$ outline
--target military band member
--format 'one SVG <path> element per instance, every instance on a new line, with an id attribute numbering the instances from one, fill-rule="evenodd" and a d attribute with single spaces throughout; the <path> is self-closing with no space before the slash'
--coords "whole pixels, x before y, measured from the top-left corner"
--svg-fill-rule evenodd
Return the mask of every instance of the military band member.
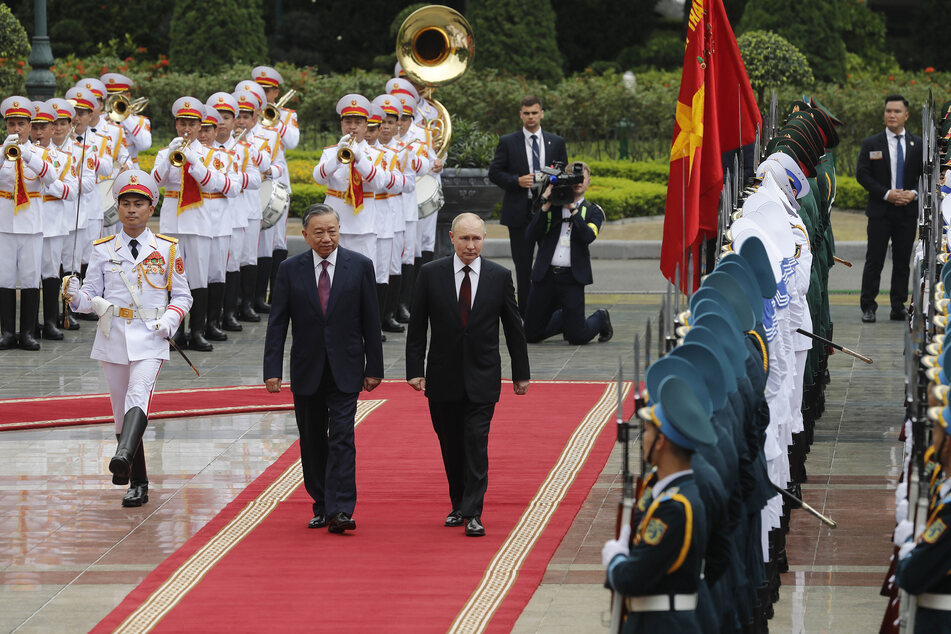
<path id="1" fill-rule="evenodd" d="M 291 187 L 289 173 L 285 156 L 286 150 L 294 150 L 299 145 L 299 129 L 296 111 L 281 106 L 280 111 L 280 121 L 274 126 L 279 132 L 282 150 L 279 155 L 278 164 L 283 171 L 280 179 L 287 187 L 290 193 Z M 289 198 L 283 215 L 266 236 L 270 236 L 272 240 L 272 259 L 270 279 L 270 285 L 273 287 L 279 265 L 287 256 L 287 242 L 286 229 L 290 199 Z M 279 99 L 281 87 L 285 82 L 278 71 L 270 67 L 259 66 L 252 69 L 252 77 L 265 91 L 265 103 L 274 103 Z"/>
<path id="2" fill-rule="evenodd" d="M 159 196 L 157 184 L 148 173 L 133 169 L 120 174 L 113 185 L 121 226 L 119 233 L 96 241 L 86 278 L 81 288 L 77 277 L 70 278 L 65 294 L 74 310 L 81 312 L 92 310 L 100 316 L 91 358 L 100 361 L 109 389 L 118 443 L 117 452 L 108 465 L 115 485 L 131 484 L 122 501 L 122 506 L 137 507 L 148 501 L 148 481 L 142 437 L 148 423 L 148 407 L 160 367 L 169 357 L 168 337 L 175 331 L 192 304 L 179 244 L 176 239 L 151 232 L 147 225 Z"/>
<path id="3" fill-rule="evenodd" d="M 328 186 L 325 203 L 333 208 L 340 216 L 340 244 L 371 259 L 376 255 L 374 208 L 365 195 L 366 185 L 373 186 L 377 179 L 381 181 L 389 176 L 381 169 L 377 169 L 367 155 L 365 136 L 370 105 L 369 101 L 361 95 L 347 94 L 339 100 L 336 106 L 343 135 L 338 144 L 324 148 L 321 158 L 313 171 L 313 177 L 316 183 Z M 338 153 L 352 152 L 352 163 L 341 163 L 338 159 Z"/>
<path id="4" fill-rule="evenodd" d="M 212 217 L 212 211 L 204 202 L 205 197 L 211 195 L 228 195 L 232 182 L 213 166 L 213 153 L 197 140 L 204 111 L 203 103 L 195 97 L 187 96 L 176 100 L 171 108 L 178 136 L 157 154 L 152 174 L 156 182 L 166 188 L 160 216 L 160 229 L 163 234 L 176 236 L 180 240 L 179 249 L 186 263 L 188 282 L 192 290 L 193 306 L 189 322 L 190 329 L 187 344 L 192 350 L 211 351 L 214 347 L 204 338 L 204 333 L 207 316 L 209 267 L 216 218 Z M 170 158 L 180 153 L 184 161 L 180 166 L 172 165 Z M 176 335 L 176 342 L 181 346 L 186 340 L 182 329 Z"/>
<path id="5" fill-rule="evenodd" d="M 20 96 L 11 96 L 0 102 L 0 109 L 5 121 L 7 136 L 0 151 L 0 351 L 16 347 L 26 350 L 39 350 L 40 346 L 34 335 L 38 317 L 42 258 L 43 226 L 41 188 L 46 186 L 55 191 L 58 174 L 42 149 L 34 146 L 30 140 L 32 119 L 35 113 L 30 99 Z M 20 331 L 18 340 L 16 332 L 17 283 L 20 287 Z M 20 152 L 17 158 L 6 158 L 8 153 Z"/>
<path id="6" fill-rule="evenodd" d="M 50 162 L 57 175 L 57 180 L 52 184 L 43 186 L 43 241 L 41 274 L 44 318 L 41 334 L 44 339 L 63 340 L 63 334 L 56 325 L 59 313 L 60 273 L 64 241 L 74 220 L 76 200 L 79 188 L 71 153 L 59 149 L 53 141 L 54 122 L 58 116 L 50 102 L 34 102 L 35 115 L 31 127 L 38 137 L 37 146 L 43 148 L 44 155 Z"/>
<path id="7" fill-rule="evenodd" d="M 221 320 L 225 290 L 225 277 L 234 225 L 234 208 L 238 207 L 237 198 L 241 193 L 241 179 L 237 172 L 233 154 L 227 149 L 216 147 L 215 143 L 220 117 L 218 111 L 206 105 L 198 139 L 212 154 L 211 167 L 216 170 L 222 172 L 229 183 L 224 189 L 224 193 L 203 194 L 203 203 L 212 219 L 211 228 L 212 239 L 210 252 L 208 282 L 208 303 L 207 318 L 204 332 L 205 338 L 211 341 L 227 341 L 227 336 L 221 329 Z"/>
<path id="8" fill-rule="evenodd" d="M 123 133 L 122 141 L 128 152 L 131 164 L 135 169 L 139 167 L 138 157 L 139 153 L 148 150 L 152 143 L 151 128 L 149 119 L 141 114 L 131 114 L 119 124 Z M 120 95 L 131 101 L 131 90 L 135 87 L 133 81 L 128 77 L 118 73 L 106 73 L 100 77 L 100 81 L 105 85 L 108 95 Z"/>
<path id="9" fill-rule="evenodd" d="M 90 125 L 94 131 L 108 139 L 108 148 L 112 158 L 112 173 L 100 177 L 100 181 L 115 177 L 124 166 L 131 165 L 129 152 L 125 144 L 125 134 L 123 128 L 111 120 L 103 111 L 104 101 L 108 95 L 107 89 L 104 83 L 97 78 L 92 77 L 80 79 L 76 84 L 76 88 L 84 88 L 94 94 L 97 98 L 96 105 Z"/>

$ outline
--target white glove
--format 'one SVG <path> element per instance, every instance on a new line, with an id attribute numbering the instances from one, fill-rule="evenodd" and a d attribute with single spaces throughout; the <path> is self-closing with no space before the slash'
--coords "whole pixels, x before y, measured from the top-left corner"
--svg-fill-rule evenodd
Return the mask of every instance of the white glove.
<path id="1" fill-rule="evenodd" d="M 183 151 L 187 161 L 193 165 L 202 162 L 202 158 L 199 152 L 190 144 Z"/>
<path id="2" fill-rule="evenodd" d="M 169 144 L 170 149 L 171 148 L 178 148 L 183 142 L 183 137 L 179 136 L 173 139 Z"/>
<path id="3" fill-rule="evenodd" d="M 158 337 L 162 339 L 170 338 L 171 332 L 170 326 L 163 317 L 159 319 L 152 321 L 149 325 L 150 330 Z"/>
<path id="4" fill-rule="evenodd" d="M 907 521 L 908 513 L 908 501 L 905 499 L 903 499 L 896 504 L 895 516 L 896 522 L 900 524 L 903 521 Z"/>
<path id="5" fill-rule="evenodd" d="M 903 559 L 909 555 L 916 545 L 915 541 L 906 541 L 899 549 L 898 557 L 899 561 Z"/>
<path id="6" fill-rule="evenodd" d="M 607 567 L 614 557 L 620 554 L 627 556 L 630 551 L 629 545 L 630 541 L 631 529 L 630 525 L 627 525 L 622 528 L 618 539 L 606 541 L 601 551 L 602 557 L 602 562 L 603 566 Z"/>
<path id="7" fill-rule="evenodd" d="M 902 546 L 912 537 L 914 526 L 912 522 L 908 519 L 904 519 L 899 522 L 894 531 L 893 536 L 893 542 L 895 546 Z"/>
<path id="8" fill-rule="evenodd" d="M 19 135 L 8 135 L 4 141 L 2 146 L 4 150 L 9 146 L 19 144 Z"/>
<path id="9" fill-rule="evenodd" d="M 71 276 L 68 281 L 66 290 L 63 298 L 66 299 L 67 303 L 72 304 L 74 299 L 78 296 L 81 286 L 80 279 L 76 276 Z"/>
<path id="10" fill-rule="evenodd" d="M 343 147 L 347 147 L 350 143 L 351 136 L 350 134 L 347 134 L 343 135 L 338 143 L 338 147 L 342 148 Z"/>
<path id="11" fill-rule="evenodd" d="M 907 489 L 904 483 L 900 482 L 896 488 L 895 493 L 895 500 L 896 506 L 902 501 L 907 499 Z"/>

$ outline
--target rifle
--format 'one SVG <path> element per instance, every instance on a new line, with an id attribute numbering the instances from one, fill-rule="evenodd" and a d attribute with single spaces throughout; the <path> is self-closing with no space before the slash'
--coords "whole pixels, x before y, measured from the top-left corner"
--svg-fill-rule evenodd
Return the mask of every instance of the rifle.
<path id="1" fill-rule="evenodd" d="M 622 475 L 623 481 L 622 498 L 619 503 L 616 535 L 620 536 L 622 528 L 630 525 L 635 502 L 634 495 L 634 478 L 630 470 L 629 457 L 629 426 L 623 417 L 623 365 L 620 356 L 618 362 L 617 395 L 617 410 L 616 414 L 617 430 L 617 440 L 622 446 L 623 453 L 622 464 Z M 624 606 L 624 596 L 615 590 L 612 594 L 612 612 L 610 629 L 611 633 L 620 633 L 623 624 Z M 635 338 L 635 355 L 638 347 L 638 342 Z M 638 389 L 635 384 L 635 394 Z"/>

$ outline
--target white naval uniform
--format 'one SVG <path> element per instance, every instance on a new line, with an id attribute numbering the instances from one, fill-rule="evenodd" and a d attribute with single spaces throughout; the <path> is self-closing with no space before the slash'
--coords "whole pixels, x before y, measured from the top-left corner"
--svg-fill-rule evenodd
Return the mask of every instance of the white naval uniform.
<path id="1" fill-rule="evenodd" d="M 367 157 L 367 142 L 353 143 L 352 149 L 355 159 L 352 165 L 341 164 L 337 159 L 338 146 L 334 145 L 324 148 L 321 158 L 313 171 L 313 178 L 318 184 L 327 185 L 327 193 L 324 203 L 333 208 L 340 215 L 340 244 L 373 260 L 376 254 L 375 233 L 376 222 L 374 201 L 364 195 L 363 209 L 355 211 L 353 205 L 346 202 L 344 198 L 350 182 L 351 165 L 361 177 L 363 192 L 370 191 L 377 182 L 389 177 L 383 170 L 376 168 Z"/>
<path id="2" fill-rule="evenodd" d="M 224 283 L 231 240 L 234 230 L 234 211 L 231 206 L 236 206 L 237 198 L 241 193 L 241 179 L 237 172 L 234 157 L 228 150 L 215 147 L 208 148 L 213 156 L 210 167 L 223 173 L 228 182 L 222 194 L 209 194 L 203 201 L 212 219 L 212 238 L 209 262 L 209 283 Z"/>
<path id="3" fill-rule="evenodd" d="M 64 242 L 61 263 L 64 272 L 78 272 L 83 260 L 88 261 L 92 240 L 87 240 L 88 226 L 88 215 L 92 206 L 100 206 L 100 198 L 97 186 L 97 172 L 100 162 L 97 154 L 89 146 L 84 150 L 83 145 L 73 137 L 68 137 L 59 149 L 64 152 L 70 152 L 77 179 L 81 187 L 81 198 L 78 204 L 78 219 L 75 206 L 69 215 L 67 225 L 68 232 Z M 94 134 L 90 132 L 87 136 L 91 138 Z M 74 256 L 74 245 L 77 252 Z M 93 166 L 88 168 L 87 163 Z"/>
<path id="4" fill-rule="evenodd" d="M 290 182 L 284 150 L 284 143 L 280 127 L 269 127 L 258 124 L 252 130 L 259 153 L 269 155 L 270 164 L 278 174 L 271 176 L 290 188 Z M 261 229 L 258 242 L 257 257 L 272 257 L 273 251 L 277 248 L 286 248 L 286 229 L 287 205 L 280 220 L 270 228 Z M 283 243 L 284 247 L 274 246 Z"/>
<path id="5" fill-rule="evenodd" d="M 201 156 L 202 160 L 196 164 L 187 163 L 181 168 L 175 168 L 168 161 L 169 147 L 160 149 L 156 157 L 152 175 L 158 185 L 166 188 L 160 214 L 160 231 L 164 234 L 179 238 L 179 249 L 184 259 L 188 281 L 192 288 L 206 288 L 208 283 L 210 252 L 215 220 L 210 209 L 203 203 L 206 195 L 227 195 L 231 182 L 223 173 L 211 167 L 213 156 L 210 150 L 193 138 L 189 146 Z M 202 194 L 202 204 L 177 214 L 182 179 L 185 168 L 198 184 Z"/>
<path id="6" fill-rule="evenodd" d="M 113 236 L 95 242 L 83 287 L 73 298 L 71 306 L 75 312 L 93 312 L 93 298 L 100 297 L 113 305 L 108 309 L 112 319 L 101 317 L 90 357 L 100 361 L 109 387 L 117 434 L 121 432 L 125 412 L 137 406 L 147 414 L 155 379 L 163 361 L 169 359 L 169 346 L 166 340 L 159 337 L 150 326 L 158 319 L 166 321 L 173 333 L 193 304 L 176 239 L 155 234 L 147 228 L 138 237 L 138 257 L 133 258 L 129 246 L 130 238 L 122 231 Z M 120 271 L 135 291 L 145 319 L 132 312 L 128 313 L 129 319 L 119 312 L 138 310 Z"/>
<path id="7" fill-rule="evenodd" d="M 6 160 L 0 152 L 0 288 L 15 289 L 18 282 L 22 289 L 40 288 L 43 233 L 42 198 L 41 187 L 46 186 L 55 189 L 58 175 L 49 159 L 44 156 L 44 151 L 27 140 L 20 145 L 24 157 L 32 153 L 29 160 L 19 159 L 22 163 L 23 181 L 29 200 L 29 205 L 15 212 L 14 198 L 17 161 Z"/>
<path id="8" fill-rule="evenodd" d="M 76 202 L 79 188 L 72 155 L 58 148 L 52 142 L 49 147 L 43 149 L 57 175 L 57 181 L 48 186 L 43 185 L 43 241 L 41 275 L 42 279 L 59 278 L 65 240 L 71 229 L 75 218 Z"/>

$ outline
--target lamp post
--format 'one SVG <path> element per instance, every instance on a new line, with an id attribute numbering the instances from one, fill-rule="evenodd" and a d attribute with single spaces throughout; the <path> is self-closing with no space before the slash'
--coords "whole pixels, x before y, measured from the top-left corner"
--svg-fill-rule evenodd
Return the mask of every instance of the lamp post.
<path id="1" fill-rule="evenodd" d="M 31 69 L 26 81 L 26 87 L 28 95 L 31 100 L 47 100 L 54 96 L 56 85 L 55 77 L 49 69 L 54 61 L 47 32 L 47 19 L 46 0 L 34 0 L 34 35 L 32 39 L 32 49 L 28 59 Z"/>

